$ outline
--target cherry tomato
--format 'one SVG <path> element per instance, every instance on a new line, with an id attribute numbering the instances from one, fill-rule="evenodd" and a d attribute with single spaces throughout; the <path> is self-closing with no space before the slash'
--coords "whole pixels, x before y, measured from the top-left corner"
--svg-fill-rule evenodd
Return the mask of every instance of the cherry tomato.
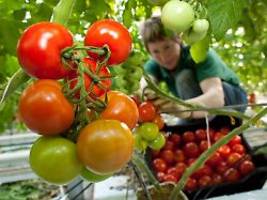
<path id="1" fill-rule="evenodd" d="M 231 148 L 233 152 L 240 153 L 238 154 L 244 155 L 246 151 L 245 150 L 244 146 L 241 144 L 234 144 Z"/>
<path id="2" fill-rule="evenodd" d="M 142 122 L 150 122 L 154 120 L 156 116 L 156 109 L 154 105 L 153 104 L 153 103 L 147 101 L 142 103 L 141 103 L 138 108 L 139 112 L 139 121 Z"/>
<path id="3" fill-rule="evenodd" d="M 150 143 L 149 142 L 149 147 L 153 149 L 154 150 L 160 150 L 165 144 L 165 138 L 163 134 L 159 134 L 157 138 L 153 141 Z"/>
<path id="4" fill-rule="evenodd" d="M 117 120 L 123 122 L 131 129 L 133 129 L 136 125 L 138 121 L 139 115 L 137 106 L 133 100 L 131 98 L 124 94 L 120 92 L 116 91 L 110 91 L 107 93 L 108 101 L 107 105 L 105 109 L 101 114 L 100 117 L 102 119 L 112 119 Z"/>
<path id="5" fill-rule="evenodd" d="M 62 133 L 68 129 L 71 125 L 74 119 L 74 115 L 73 106 L 64 96 L 61 90 L 61 86 L 57 81 L 53 80 L 42 79 L 35 82 L 26 88 L 23 92 L 20 98 L 19 103 L 19 111 L 22 119 L 26 126 L 34 132 L 44 135 L 54 135 Z"/>
<path id="6" fill-rule="evenodd" d="M 110 65 L 114 65 L 119 64 L 125 61 L 128 57 L 130 53 L 132 45 L 132 40 L 130 35 L 127 29 L 121 24 L 111 19 L 104 19 L 94 22 L 88 29 L 85 37 L 84 44 L 88 46 L 103 47 L 104 45 L 108 46 L 111 52 L 111 55 L 108 61 L 109 66 Z"/>
<path id="7" fill-rule="evenodd" d="M 191 191 L 195 191 L 193 190 L 197 189 L 198 184 L 197 183 L 196 179 L 189 177 L 187 180 L 185 187 L 185 190 L 190 192 Z"/>
<path id="8" fill-rule="evenodd" d="M 95 183 L 103 181 L 111 177 L 114 174 L 100 175 L 95 173 L 89 170 L 84 167 L 83 167 L 81 171 L 80 175 L 83 179 L 92 183 Z"/>
<path id="9" fill-rule="evenodd" d="M 208 149 L 208 142 L 206 140 L 202 140 L 199 145 L 200 152 L 203 152 Z"/>
<path id="10" fill-rule="evenodd" d="M 174 167 L 171 167 L 167 170 L 167 174 L 173 175 L 175 178 L 179 179 L 181 177 L 180 170 L 179 172 L 178 168 Z"/>
<path id="11" fill-rule="evenodd" d="M 63 25 L 55 23 L 49 22 L 41 22 L 32 25 L 25 30 L 18 42 L 17 47 L 17 54 L 19 62 L 22 67 L 26 73 L 34 77 L 42 79 L 61 79 L 67 75 L 68 67 L 64 66 L 61 60 L 61 51 L 65 48 L 69 47 L 73 45 L 73 40 L 72 35 Z"/>
<path id="12" fill-rule="evenodd" d="M 228 146 L 232 146 L 236 144 L 240 144 L 242 139 L 241 138 L 241 137 L 237 135 L 233 137 L 228 144 L 230 145 Z"/>
<path id="13" fill-rule="evenodd" d="M 222 127 L 221 129 L 220 127 L 220 132 L 224 135 L 228 134 L 230 132 L 230 128 L 228 127 Z"/>
<path id="14" fill-rule="evenodd" d="M 181 136 L 177 134 L 173 133 L 169 136 L 169 140 L 173 142 L 175 146 L 176 144 L 176 146 L 179 145 L 181 142 Z"/>
<path id="15" fill-rule="evenodd" d="M 182 138 L 184 143 L 193 142 L 195 141 L 195 134 L 191 131 L 187 131 L 183 133 Z"/>
<path id="16" fill-rule="evenodd" d="M 159 130 L 163 129 L 165 124 L 164 123 L 163 118 L 159 115 L 161 114 L 156 114 L 155 118 L 151 121 L 156 124 L 157 124 L 157 125 L 159 129 Z"/>
<path id="17" fill-rule="evenodd" d="M 205 130 L 203 129 L 197 129 L 195 132 L 196 139 L 199 141 L 204 140 L 208 139 L 207 138 L 207 134 Z"/>
<path id="18" fill-rule="evenodd" d="M 220 139 L 226 135 L 221 132 L 217 132 L 214 134 L 213 141 L 215 142 L 219 140 Z"/>
<path id="19" fill-rule="evenodd" d="M 66 184 L 72 181 L 75 177 L 79 175 L 80 171 L 82 170 L 82 166 L 77 156 L 76 151 L 76 145 L 71 141 L 61 137 L 41 137 L 36 141 L 34 143 L 32 147 L 31 147 L 29 160 L 32 170 L 39 176 L 50 183 L 62 185 L 62 184 Z"/>
<path id="20" fill-rule="evenodd" d="M 188 157 L 192 158 L 196 158 L 199 154 L 200 153 L 199 148 L 197 144 L 193 142 L 189 142 L 188 144 L 187 142 L 183 148 L 184 154 Z"/>
<path id="21" fill-rule="evenodd" d="M 139 151 L 144 152 L 145 152 L 145 149 L 146 151 L 148 145 L 147 141 L 143 140 L 143 139 L 140 134 L 135 134 L 134 136 L 135 146 Z"/>
<path id="22" fill-rule="evenodd" d="M 169 182 L 176 183 L 178 180 L 174 175 L 170 174 L 166 174 L 164 177 L 164 181 L 167 182 Z"/>
<path id="23" fill-rule="evenodd" d="M 159 135 L 159 130 L 157 125 L 153 123 L 149 122 L 145 122 L 147 123 L 144 123 L 136 129 L 136 133 L 140 135 L 141 135 L 141 137 L 147 141 L 151 142 L 156 139 Z"/>
<path id="24" fill-rule="evenodd" d="M 242 157 L 243 156 L 238 153 L 234 152 L 230 154 L 227 158 L 227 163 L 230 167 L 231 166 L 238 162 Z"/>
<path id="25" fill-rule="evenodd" d="M 185 163 L 183 162 L 178 162 L 175 166 L 180 174 L 182 175 L 183 174 L 187 167 Z"/>
<path id="26" fill-rule="evenodd" d="M 183 151 L 179 149 L 175 151 L 174 154 L 174 160 L 177 162 L 184 162 L 185 160 L 185 156 Z"/>
<path id="27" fill-rule="evenodd" d="M 160 158 L 156 158 L 158 159 L 153 160 L 152 164 L 155 171 L 158 172 L 165 172 L 167 168 L 167 166 L 166 162 L 162 159 Z"/>
<path id="28" fill-rule="evenodd" d="M 220 157 L 220 153 L 216 152 L 207 160 L 207 164 L 211 166 L 215 167 L 223 160 L 221 156 Z"/>
<path id="29" fill-rule="evenodd" d="M 227 163 L 224 161 L 220 161 L 222 162 L 218 163 L 215 169 L 220 175 L 223 175 L 228 168 Z"/>
<path id="30" fill-rule="evenodd" d="M 205 175 L 211 176 L 212 175 L 212 171 L 211 167 L 207 166 L 209 165 L 204 165 L 204 166 L 197 170 L 193 175 L 193 177 L 197 178 L 201 177 Z"/>
<path id="31" fill-rule="evenodd" d="M 225 145 L 221 146 L 218 150 L 218 151 L 222 157 L 226 158 L 230 155 L 231 151 L 230 147 L 228 145 Z"/>
<path id="32" fill-rule="evenodd" d="M 83 75 L 84 81 L 84 85 L 86 90 L 92 98 L 100 97 L 102 95 L 109 91 L 111 86 L 111 78 L 104 79 L 99 81 L 99 83 L 92 83 L 94 84 L 92 88 L 91 92 L 89 91 L 93 80 L 89 75 L 85 74 Z M 111 77 L 111 75 L 107 67 L 103 66 L 101 68 L 97 74 L 97 63 L 94 61 L 88 58 L 86 58 L 82 61 L 84 61 L 84 65 L 90 70 L 92 74 L 97 75 L 99 78 L 104 77 Z M 70 88 L 72 89 L 76 86 L 78 81 L 77 78 L 77 71 L 75 70 L 71 70 L 68 74 L 67 79 L 69 80 L 70 84 Z M 77 92 L 76 97 L 79 98 L 80 94 L 80 92 Z M 101 84 L 101 87 L 98 85 Z"/>
<path id="33" fill-rule="evenodd" d="M 214 185 L 218 184 L 221 184 L 223 181 L 223 179 L 221 175 L 216 173 L 215 172 L 212 176 L 212 184 L 216 184 Z"/>
<path id="34" fill-rule="evenodd" d="M 240 174 L 237 169 L 231 168 L 230 168 L 224 173 L 224 177 L 225 181 L 230 182 L 235 182 L 239 180 L 240 178 Z"/>
<path id="35" fill-rule="evenodd" d="M 125 124 L 120 122 L 116 120 L 97 120 L 92 122 L 86 126 L 80 131 L 79 136 L 77 142 L 77 146 L 78 156 L 81 161 L 86 167 L 92 171 L 97 174 L 108 174 L 113 173 L 121 169 L 131 158 L 133 152 L 134 140 L 132 134 L 130 130 Z"/>
<path id="36" fill-rule="evenodd" d="M 212 180 L 210 176 L 206 175 L 203 176 L 198 179 L 198 183 L 199 187 L 204 188 L 202 187 L 206 187 L 212 184 Z"/>
<path id="37" fill-rule="evenodd" d="M 255 168 L 254 164 L 252 164 L 254 163 L 248 160 L 246 160 L 242 162 L 239 167 L 240 173 L 243 175 L 247 175 L 252 172 Z"/>
<path id="38" fill-rule="evenodd" d="M 163 150 L 160 155 L 161 157 L 166 163 L 171 164 L 174 160 L 174 153 L 170 150 Z"/>
<path id="39" fill-rule="evenodd" d="M 156 175 L 157 178 L 159 182 L 163 182 L 164 180 L 165 173 L 163 172 L 158 172 Z"/>
<path id="40" fill-rule="evenodd" d="M 164 145 L 163 149 L 168 150 L 173 150 L 175 145 L 174 144 L 172 141 L 166 141 L 165 145 Z"/>

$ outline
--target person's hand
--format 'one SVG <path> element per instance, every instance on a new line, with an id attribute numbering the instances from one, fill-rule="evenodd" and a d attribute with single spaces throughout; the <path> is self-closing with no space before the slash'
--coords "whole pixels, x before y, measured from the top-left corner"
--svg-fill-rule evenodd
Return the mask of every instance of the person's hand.
<path id="1" fill-rule="evenodd" d="M 150 89 L 146 89 L 144 92 L 144 94 L 146 98 L 146 100 L 151 102 L 156 106 L 158 110 L 162 113 L 170 114 L 180 118 L 187 118 L 191 117 L 191 112 L 182 112 L 182 111 L 187 109 L 187 108 L 161 96 L 157 95 L 154 91 Z"/>

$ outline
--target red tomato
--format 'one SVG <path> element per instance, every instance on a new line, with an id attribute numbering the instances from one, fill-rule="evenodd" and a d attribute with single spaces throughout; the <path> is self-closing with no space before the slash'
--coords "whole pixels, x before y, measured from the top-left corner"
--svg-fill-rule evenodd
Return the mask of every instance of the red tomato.
<path id="1" fill-rule="evenodd" d="M 121 24 L 111 19 L 104 19 L 94 22 L 88 29 L 85 37 L 84 44 L 87 46 L 103 47 L 104 45 L 108 46 L 111 52 L 111 55 L 108 61 L 108 64 L 111 65 L 119 64 L 123 62 L 128 58 L 130 51 L 131 51 L 132 41 L 131 37 L 127 29 Z"/>
<path id="2" fill-rule="evenodd" d="M 232 166 L 239 161 L 242 157 L 239 153 L 233 152 L 235 153 L 231 153 L 227 158 L 227 162 L 229 166 Z"/>
<path id="3" fill-rule="evenodd" d="M 188 191 L 192 191 L 196 189 L 197 189 L 197 185 L 198 187 L 196 179 L 189 177 L 185 186 L 185 190 Z"/>
<path id="4" fill-rule="evenodd" d="M 208 139 L 207 138 L 207 134 L 205 130 L 203 129 L 197 129 L 195 132 L 196 139 L 199 141 L 204 140 Z"/>
<path id="5" fill-rule="evenodd" d="M 169 136 L 169 140 L 173 142 L 175 146 L 176 144 L 176 146 L 179 145 L 181 142 L 181 136 L 177 134 L 173 133 Z"/>
<path id="6" fill-rule="evenodd" d="M 97 174 L 108 174 L 116 172 L 122 168 L 131 158 L 133 151 L 134 141 L 132 133 L 128 127 L 123 123 L 116 120 L 97 120 L 92 122 L 86 126 L 80 131 L 79 136 L 77 142 L 77 150 L 78 156 L 80 160 L 86 167 L 92 171 Z"/>
<path id="7" fill-rule="evenodd" d="M 238 154 L 244 155 L 246 151 L 245 150 L 244 146 L 241 144 L 234 144 L 231 148 L 233 152 L 240 153 Z"/>
<path id="8" fill-rule="evenodd" d="M 212 180 L 210 176 L 206 175 L 203 176 L 198 179 L 198 183 L 199 187 L 206 187 L 212 184 Z"/>
<path id="9" fill-rule="evenodd" d="M 242 162 L 239 167 L 240 173 L 243 175 L 247 175 L 252 172 L 255 168 L 254 164 L 250 161 L 248 160 L 246 160 Z"/>
<path id="10" fill-rule="evenodd" d="M 164 181 L 167 182 L 171 182 L 176 183 L 178 181 L 178 177 L 177 179 L 174 175 L 168 174 L 167 173 L 164 177 Z"/>
<path id="11" fill-rule="evenodd" d="M 231 151 L 230 147 L 228 145 L 225 145 L 221 146 L 218 150 L 218 151 L 222 157 L 223 156 L 225 158 L 226 158 L 230 155 Z"/>
<path id="12" fill-rule="evenodd" d="M 240 173 L 236 170 L 238 169 L 230 168 L 224 173 L 224 179 L 228 182 L 235 182 L 239 180 L 240 178 Z"/>
<path id="13" fill-rule="evenodd" d="M 156 175 L 157 178 L 159 182 L 163 182 L 164 181 L 165 173 L 163 172 L 158 172 Z"/>
<path id="14" fill-rule="evenodd" d="M 163 118 L 159 115 L 161 114 L 156 114 L 155 118 L 151 121 L 156 124 L 157 124 L 157 125 L 159 129 L 159 130 L 163 129 L 165 124 L 164 123 Z"/>
<path id="15" fill-rule="evenodd" d="M 138 108 L 139 112 L 139 121 L 142 122 L 149 122 L 153 121 L 156 116 L 156 109 L 154 105 L 153 104 L 153 103 L 147 101 L 142 103 L 141 103 Z"/>
<path id="16" fill-rule="evenodd" d="M 220 161 L 222 162 L 218 163 L 215 169 L 220 175 L 223 175 L 228 168 L 227 163 L 224 161 Z"/>
<path id="17" fill-rule="evenodd" d="M 171 141 L 166 141 L 165 145 L 164 145 L 163 149 L 168 150 L 173 150 L 174 148 L 174 143 Z"/>
<path id="18" fill-rule="evenodd" d="M 206 175 L 211 176 L 212 175 L 212 171 L 211 167 L 207 166 L 209 165 L 205 165 L 199 169 L 193 174 L 194 176 L 194 177 L 198 178 L 203 176 Z"/>
<path id="19" fill-rule="evenodd" d="M 233 137 L 228 144 L 230 146 L 232 146 L 236 144 L 240 144 L 242 139 L 241 138 L 241 137 L 237 135 Z"/>
<path id="20" fill-rule="evenodd" d="M 83 79 L 84 77 L 84 85 L 87 92 L 89 92 L 92 83 L 93 84 L 94 84 L 92 89 L 89 95 L 93 98 L 99 97 L 104 94 L 110 89 L 111 85 L 111 78 L 98 81 L 100 82 L 98 83 L 94 83 L 92 78 L 87 74 L 84 74 Z M 98 73 L 96 73 L 97 69 L 97 63 L 94 61 L 88 58 L 86 58 L 83 60 L 85 65 L 92 73 L 93 74 L 98 76 L 99 78 L 104 77 L 111 77 L 111 75 L 107 67 L 103 66 L 101 68 Z M 75 70 L 71 70 L 68 74 L 68 76 L 67 77 L 70 82 L 70 88 L 73 89 L 77 84 L 77 71 Z M 76 96 L 78 99 L 80 95 L 79 93 L 81 92 L 77 92 L 75 96 Z M 101 88 L 99 85 L 99 84 L 101 84 Z M 102 88 L 103 85 L 104 88 Z"/>
<path id="21" fill-rule="evenodd" d="M 219 140 L 220 139 L 226 135 L 221 132 L 217 132 L 214 134 L 213 141 L 215 142 Z"/>
<path id="22" fill-rule="evenodd" d="M 172 167 L 167 170 L 167 174 L 168 174 L 172 175 L 178 179 L 181 177 L 181 174 L 178 168 L 174 167 Z"/>
<path id="23" fill-rule="evenodd" d="M 174 160 L 174 153 L 170 150 L 163 150 L 160 155 L 163 160 L 167 162 L 165 163 L 171 164 Z"/>
<path id="24" fill-rule="evenodd" d="M 204 152 L 207 148 L 208 150 L 208 142 L 206 140 L 202 140 L 199 145 L 200 152 Z"/>
<path id="25" fill-rule="evenodd" d="M 215 167 L 223 160 L 221 156 L 220 157 L 220 153 L 216 152 L 207 160 L 207 164 L 211 166 Z"/>
<path id="26" fill-rule="evenodd" d="M 222 127 L 220 130 L 221 133 L 225 135 L 229 133 L 230 132 L 230 128 L 228 127 Z"/>
<path id="27" fill-rule="evenodd" d="M 195 136 L 193 132 L 191 131 L 188 131 L 184 132 L 182 136 L 183 140 L 184 143 L 193 142 L 195 141 Z"/>
<path id="28" fill-rule="evenodd" d="M 187 167 L 185 163 L 183 162 L 178 162 L 175 166 L 180 174 L 182 175 L 183 174 Z"/>
<path id="29" fill-rule="evenodd" d="M 174 160 L 179 163 L 180 162 L 184 162 L 185 160 L 185 156 L 183 151 L 179 149 L 175 151 L 174 154 Z"/>
<path id="30" fill-rule="evenodd" d="M 223 179 L 221 175 L 216 173 L 215 172 L 212 176 L 212 184 L 216 185 L 217 184 L 221 184 L 223 181 Z"/>
<path id="31" fill-rule="evenodd" d="M 64 66 L 61 60 L 61 51 L 65 48 L 69 47 L 73 45 L 73 40 L 72 35 L 63 25 L 55 23 L 49 22 L 41 22 L 32 25 L 25 30 L 17 44 L 17 54 L 19 62 L 22 67 L 26 73 L 34 77 L 42 79 L 61 79 L 67 75 L 68 67 Z"/>
<path id="32" fill-rule="evenodd" d="M 197 144 L 193 142 L 189 142 L 188 144 L 187 142 L 183 148 L 184 154 L 189 157 L 192 158 L 196 158 L 199 154 L 200 152 Z"/>
<path id="33" fill-rule="evenodd" d="M 166 162 L 162 159 L 160 158 L 156 158 L 158 159 L 153 160 L 152 164 L 155 171 L 158 172 L 165 172 L 167 168 L 167 166 Z"/>
<path id="34" fill-rule="evenodd" d="M 61 85 L 57 81 L 53 80 L 41 79 L 28 86 L 23 92 L 20 98 L 19 103 L 19 112 L 21 116 L 22 120 L 26 125 L 26 126 L 34 132 L 44 135 L 56 135 L 62 133 L 68 129 L 71 125 L 74 120 L 74 114 L 73 105 L 66 99 L 61 90 Z"/>
<path id="35" fill-rule="evenodd" d="M 137 106 L 136 104 L 131 98 L 124 94 L 120 92 L 116 91 L 110 91 L 107 93 L 108 101 L 107 105 L 105 109 L 101 114 L 100 117 L 102 119 L 112 119 L 120 121 L 125 123 L 131 129 L 133 129 L 136 125 L 137 124 L 139 115 Z"/>

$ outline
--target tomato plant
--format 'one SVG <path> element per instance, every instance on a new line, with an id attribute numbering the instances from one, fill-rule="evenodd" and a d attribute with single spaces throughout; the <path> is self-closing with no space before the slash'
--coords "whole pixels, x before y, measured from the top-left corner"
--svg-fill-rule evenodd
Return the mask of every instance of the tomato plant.
<path id="1" fill-rule="evenodd" d="M 41 22 L 32 25 L 25 30 L 17 44 L 17 56 L 20 64 L 23 69 L 30 75 L 37 78 L 48 79 L 61 79 L 67 75 L 68 67 L 64 66 L 61 60 L 61 53 L 63 49 L 69 47 L 73 45 L 73 41 L 72 34 L 62 25 L 56 23 L 48 22 Z"/>
<path id="2" fill-rule="evenodd" d="M 32 170 L 39 176 L 50 183 L 57 184 L 66 184 L 73 180 L 77 176 L 78 176 L 82 168 L 82 166 L 77 156 L 76 151 L 76 145 L 69 140 L 58 136 L 54 137 L 46 137 L 42 136 L 38 140 L 34 142 L 33 146 L 31 147 L 29 160 Z"/>
<path id="3" fill-rule="evenodd" d="M 139 116 L 138 109 L 136 104 L 131 98 L 124 94 L 120 92 L 116 91 L 109 91 L 107 94 L 108 101 L 105 110 L 102 112 L 100 117 L 103 119 L 112 119 L 117 120 L 123 122 L 131 129 L 133 129 L 136 125 L 138 121 Z"/>
<path id="4" fill-rule="evenodd" d="M 62 133 L 68 129 L 71 125 L 74 119 L 73 105 L 66 99 L 61 90 L 61 85 L 57 81 L 53 80 L 40 79 L 35 82 L 26 88 L 23 92 L 20 98 L 19 103 L 19 112 L 23 122 L 25 123 L 27 127 L 33 131 L 43 135 L 53 135 L 57 134 Z"/>
<path id="5" fill-rule="evenodd" d="M 131 36 L 130 35 L 127 29 L 121 24 L 113 20 L 109 19 L 105 19 L 94 22 L 88 29 L 85 37 L 84 44 L 88 46 L 92 46 L 101 47 L 107 44 L 111 52 L 111 55 L 108 61 L 108 64 L 111 65 L 119 64 L 125 61 L 128 57 L 131 50 L 132 42 Z"/>
<path id="6" fill-rule="evenodd" d="M 93 75 L 98 76 L 97 78 L 101 80 L 96 80 L 96 83 L 93 83 L 93 86 L 91 90 L 90 86 L 94 80 L 89 74 L 84 73 L 83 77 L 84 79 L 84 86 L 86 90 L 92 98 L 100 97 L 102 95 L 110 89 L 111 85 L 111 78 L 107 78 L 112 76 L 111 75 L 107 67 L 106 66 L 102 66 L 98 73 L 97 70 L 97 63 L 91 59 L 87 58 L 84 58 L 83 63 L 84 61 L 85 66 Z M 72 70 L 68 73 L 67 78 L 70 83 L 70 87 L 72 90 L 76 86 L 78 81 L 77 78 L 78 75 L 76 70 Z M 79 92 L 76 92 L 76 97 L 80 96 Z M 102 77 L 106 78 L 102 80 L 101 79 Z M 100 84 L 101 86 L 98 85 Z"/>
<path id="7" fill-rule="evenodd" d="M 132 134 L 130 130 L 125 124 L 120 122 L 116 120 L 97 120 L 92 122 L 86 126 L 80 131 L 79 136 L 77 142 L 77 146 L 78 156 L 82 163 L 89 169 L 93 172 L 97 174 L 108 174 L 116 172 L 122 168 L 130 159 L 132 155 L 133 151 L 134 141 Z"/>
<path id="8" fill-rule="evenodd" d="M 194 32 L 199 33 L 207 32 L 209 27 L 209 22 L 205 19 L 196 19 L 193 23 L 192 28 Z"/>

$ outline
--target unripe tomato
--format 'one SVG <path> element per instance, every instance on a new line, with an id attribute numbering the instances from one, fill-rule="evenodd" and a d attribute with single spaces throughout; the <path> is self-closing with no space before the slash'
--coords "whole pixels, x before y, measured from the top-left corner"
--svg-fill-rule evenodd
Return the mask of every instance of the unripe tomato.
<path id="1" fill-rule="evenodd" d="M 19 110 L 22 120 L 26 125 L 30 129 L 34 132 L 44 135 L 54 135 L 62 133 L 68 129 L 71 125 L 74 119 L 74 114 L 73 105 L 66 99 L 61 90 L 61 86 L 58 82 L 54 80 L 40 79 L 29 86 L 24 90 L 20 98 L 19 103 Z"/>
<path id="2" fill-rule="evenodd" d="M 134 135 L 135 146 L 139 151 L 144 152 L 145 152 L 146 149 L 148 145 L 147 141 L 142 138 L 140 134 L 139 135 L 138 133 Z"/>
<path id="3" fill-rule="evenodd" d="M 208 32 L 195 32 L 192 30 L 184 32 L 183 36 L 182 34 L 182 39 L 189 45 L 191 45 L 205 38 L 205 37 L 207 33 Z"/>
<path id="4" fill-rule="evenodd" d="M 176 32 L 179 33 L 188 30 L 191 26 L 194 20 L 194 12 L 191 6 L 187 2 L 176 0 L 173 0 L 169 1 L 164 5 L 162 9 L 161 20 L 163 24 L 166 28 Z"/>
<path id="5" fill-rule="evenodd" d="M 135 102 L 129 97 L 123 93 L 122 92 L 114 91 L 109 91 L 107 94 L 108 102 L 106 107 L 104 111 L 101 113 L 100 118 L 103 119 L 112 119 L 117 120 L 123 122 L 131 129 L 133 129 L 136 125 L 138 121 L 139 115 L 137 106 Z"/>
<path id="6" fill-rule="evenodd" d="M 140 126 L 139 126 L 136 131 L 140 136 L 141 134 L 141 137 L 147 141 L 151 141 L 150 142 L 156 139 L 159 135 L 159 129 L 157 125 L 153 123 L 149 122 L 145 122 L 147 123 L 144 123 Z"/>
<path id="7" fill-rule="evenodd" d="M 82 168 L 82 166 L 77 156 L 76 151 L 76 145 L 71 141 L 61 137 L 40 137 L 37 141 L 36 140 L 31 148 L 29 160 L 32 170 L 39 176 L 50 183 L 55 184 L 66 184 L 73 180 L 77 176 L 78 176 Z"/>
<path id="8" fill-rule="evenodd" d="M 32 25 L 25 30 L 18 42 L 17 47 L 17 54 L 19 62 L 24 71 L 31 76 L 42 79 L 61 79 L 67 75 L 68 67 L 64 66 L 61 60 L 61 51 L 65 48 L 69 47 L 73 45 L 73 40 L 72 35 L 63 25 L 55 23 L 49 22 L 41 22 Z"/>
<path id="9" fill-rule="evenodd" d="M 128 57 L 130 53 L 132 44 L 132 40 L 130 35 L 127 29 L 121 24 L 111 19 L 105 19 L 97 21 L 90 26 L 87 31 L 84 42 L 85 45 L 90 46 L 102 47 L 107 44 L 111 52 L 111 55 L 108 61 L 109 66 L 110 65 L 114 65 L 119 64 L 125 61 Z M 94 57 L 96 57 L 95 54 Z"/>
<path id="10" fill-rule="evenodd" d="M 157 138 L 150 143 L 149 142 L 149 147 L 153 149 L 154 150 L 159 150 L 164 146 L 166 141 L 164 136 L 163 134 L 159 134 Z"/>
<path id="11" fill-rule="evenodd" d="M 95 183 L 103 181 L 111 177 L 112 175 L 113 174 L 101 175 L 97 174 L 89 170 L 84 167 L 83 167 L 81 171 L 80 175 L 83 179 L 92 183 Z"/>
<path id="12" fill-rule="evenodd" d="M 93 172 L 100 175 L 113 173 L 119 171 L 131 158 L 133 152 L 134 142 L 133 136 L 131 131 L 125 124 L 120 122 L 116 120 L 96 120 L 86 126 L 80 131 L 77 143 L 78 156 L 82 163 L 89 169 Z"/>
<path id="13" fill-rule="evenodd" d="M 209 27 L 209 22 L 205 19 L 196 19 L 193 23 L 193 24 L 192 28 L 194 32 L 199 33 L 207 32 Z"/>
<path id="14" fill-rule="evenodd" d="M 165 4 L 168 0 L 149 0 L 147 1 L 153 5 L 155 5 L 160 6 Z"/>

